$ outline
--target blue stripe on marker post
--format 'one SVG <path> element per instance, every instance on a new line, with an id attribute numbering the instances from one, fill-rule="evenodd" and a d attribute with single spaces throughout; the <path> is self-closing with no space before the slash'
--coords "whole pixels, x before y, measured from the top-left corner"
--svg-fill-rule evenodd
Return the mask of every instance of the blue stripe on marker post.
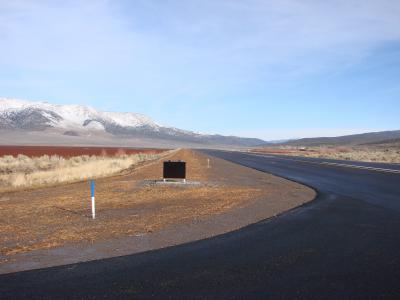
<path id="1" fill-rule="evenodd" d="M 91 180 L 91 197 L 95 197 L 95 184 L 94 180 Z"/>
<path id="2" fill-rule="evenodd" d="M 91 185 L 90 183 L 91 189 L 91 202 L 92 214 L 92 218 L 95 219 L 95 184 L 94 180 L 91 180 Z"/>

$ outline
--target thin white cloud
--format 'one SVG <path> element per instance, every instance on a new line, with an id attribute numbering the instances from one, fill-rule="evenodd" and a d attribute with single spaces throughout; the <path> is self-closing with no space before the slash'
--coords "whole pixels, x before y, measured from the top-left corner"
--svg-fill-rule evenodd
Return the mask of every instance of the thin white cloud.
<path id="1" fill-rule="evenodd" d="M 243 68 L 262 69 L 269 67 L 274 74 L 277 68 L 287 72 L 294 71 L 316 71 L 343 63 L 361 59 L 382 42 L 400 39 L 399 2 L 393 1 L 281 1 L 277 2 L 267 1 L 205 1 L 173 2 L 153 7 L 151 13 L 157 14 L 155 20 L 163 25 L 161 30 L 152 24 L 145 24 L 143 27 L 147 34 L 154 36 L 160 41 L 160 45 L 168 56 L 173 50 L 179 53 L 179 57 L 188 60 L 208 61 L 218 72 L 219 66 L 225 70 L 230 64 L 243 73 Z"/>
<path id="2" fill-rule="evenodd" d="M 46 66 L 55 68 L 84 67 L 99 64 L 103 66 L 145 66 L 164 71 L 174 63 L 180 71 L 186 65 L 208 74 L 212 64 L 214 71 L 229 74 L 233 70 L 239 70 L 235 76 L 244 71 L 264 70 L 270 66 L 272 73 L 278 69 L 286 72 L 313 71 L 362 58 L 381 43 L 400 39 L 400 1 L 347 1 L 251 1 L 147 1 L 143 2 L 87 1 L 11 1 L 0 4 L 0 34 L 2 41 L 0 63 L 31 67 Z M 125 5 L 130 7 L 125 11 Z"/>

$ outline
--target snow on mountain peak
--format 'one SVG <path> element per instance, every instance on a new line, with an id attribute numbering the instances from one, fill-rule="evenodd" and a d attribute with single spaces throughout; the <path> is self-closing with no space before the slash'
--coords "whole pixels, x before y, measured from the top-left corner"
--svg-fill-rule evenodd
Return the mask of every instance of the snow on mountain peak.
<path id="1" fill-rule="evenodd" d="M 113 112 L 101 111 L 88 106 L 80 105 L 65 105 L 51 104 L 47 102 L 32 102 L 24 100 L 7 98 L 0 98 L 0 130 L 16 130 L 30 132 L 34 131 L 43 132 L 39 134 L 62 134 L 62 136 L 84 136 L 89 138 L 95 136 L 123 138 L 122 142 L 127 138 L 145 138 L 157 141 L 163 140 L 162 144 L 165 146 L 165 141 L 175 141 L 180 143 L 187 143 L 199 145 L 227 145 L 254 146 L 262 144 L 264 141 L 257 139 L 215 135 L 206 135 L 176 128 L 162 126 L 156 123 L 150 118 L 141 114 L 126 112 Z"/>
<path id="2" fill-rule="evenodd" d="M 158 127 L 160 126 L 156 123 L 150 118 L 144 115 L 140 114 L 127 112 L 128 113 L 120 112 L 102 112 L 103 116 L 111 119 L 116 123 L 121 126 L 132 126 L 130 127 L 145 126 Z"/>
<path id="3" fill-rule="evenodd" d="M 88 106 L 80 105 L 64 105 L 52 104 L 45 102 L 32 102 L 18 99 L 0 98 L 0 115 L 4 113 L 17 112 L 26 109 L 38 109 L 44 111 L 42 114 L 49 119 L 52 126 L 54 127 L 82 129 L 93 129 L 94 124 L 88 127 L 84 127 L 85 122 L 96 121 L 97 123 L 106 122 L 111 123 L 123 127 L 132 127 L 149 126 L 153 128 L 157 128 L 160 126 L 150 118 L 144 115 L 133 113 L 110 112 L 100 111 Z M 62 120 L 56 120 L 49 115 L 46 111 L 52 112 L 60 116 Z M 96 128 L 100 129 L 101 126 L 97 125 Z"/>

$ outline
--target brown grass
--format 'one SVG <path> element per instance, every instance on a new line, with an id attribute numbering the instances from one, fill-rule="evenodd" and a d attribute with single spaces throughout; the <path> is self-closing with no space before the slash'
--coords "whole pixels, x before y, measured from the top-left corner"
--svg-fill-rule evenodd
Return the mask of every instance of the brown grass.
<path id="1" fill-rule="evenodd" d="M 122 152 L 117 156 L 110 157 L 104 156 L 91 156 L 85 155 L 68 158 L 64 158 L 57 155 L 50 156 L 46 155 L 38 157 L 30 157 L 23 155 L 18 155 L 17 157 L 9 156 L 0 157 L 0 191 L 5 191 L 14 190 L 20 188 L 33 187 L 85 180 L 92 178 L 106 176 L 120 172 L 137 164 L 147 161 L 156 159 L 166 154 L 145 154 L 143 153 L 128 155 Z"/>
<path id="2" fill-rule="evenodd" d="M 275 148 L 255 149 L 251 150 L 254 152 L 276 154 L 282 155 L 299 156 L 321 158 L 325 158 L 341 160 L 346 160 L 370 162 L 396 163 L 400 163 L 400 148 L 388 148 L 369 146 L 359 146 L 355 147 L 347 146 L 342 146 L 340 147 L 308 147 L 301 150 L 294 148 L 277 149 Z"/>
<path id="3" fill-rule="evenodd" d="M 369 148 L 365 147 L 361 148 L 345 147 L 340 147 L 336 148 L 323 148 L 315 149 L 315 152 L 306 152 L 305 156 L 324 158 L 328 158 L 342 160 L 362 161 L 369 162 L 399 163 L 400 163 L 400 150 L 392 149 L 385 149 Z"/>
<path id="4" fill-rule="evenodd" d="M 152 191 L 146 190 L 135 192 L 135 197 L 125 195 L 98 202 L 98 221 L 91 220 L 88 210 L 82 208 L 82 203 L 65 199 L 59 205 L 39 205 L 32 210 L 32 206 L 19 206 L 17 210 L 10 211 L 6 209 L 2 212 L 14 217 L 19 216 L 17 224 L 8 218 L 2 219 L 11 223 L 0 228 L 0 235 L 3 244 L 0 251 L 4 255 L 11 255 L 35 250 L 52 248 L 69 243 L 102 241 L 124 235 L 129 236 L 154 232 L 177 222 L 192 221 L 198 219 L 207 218 L 242 205 L 253 197 L 261 195 L 261 189 L 233 187 L 229 189 L 213 187 L 190 188 L 184 191 L 165 187 L 154 187 Z M 38 216 L 38 220 L 32 221 L 32 215 Z M 191 199 L 190 204 L 184 203 L 184 199 Z M 135 209 L 143 206 L 145 209 Z M 163 202 L 161 208 L 159 202 Z M 101 198 L 100 194 L 97 198 Z"/>

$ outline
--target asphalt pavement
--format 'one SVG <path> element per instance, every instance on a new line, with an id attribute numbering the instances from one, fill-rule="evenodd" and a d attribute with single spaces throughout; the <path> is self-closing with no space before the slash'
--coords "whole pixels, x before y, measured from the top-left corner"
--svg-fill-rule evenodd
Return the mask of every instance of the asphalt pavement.
<path id="1" fill-rule="evenodd" d="M 281 215 L 220 236 L 178 246 L 126 256 L 70 265 L 3 275 L 0 276 L 0 299 L 96 299 L 100 298 L 117 299 L 145 299 L 149 298 L 172 299 L 381 299 L 400 299 L 400 180 L 399 165 L 358 163 L 289 157 L 206 150 L 207 154 L 300 182 L 316 189 L 319 194 L 315 200 Z"/>

